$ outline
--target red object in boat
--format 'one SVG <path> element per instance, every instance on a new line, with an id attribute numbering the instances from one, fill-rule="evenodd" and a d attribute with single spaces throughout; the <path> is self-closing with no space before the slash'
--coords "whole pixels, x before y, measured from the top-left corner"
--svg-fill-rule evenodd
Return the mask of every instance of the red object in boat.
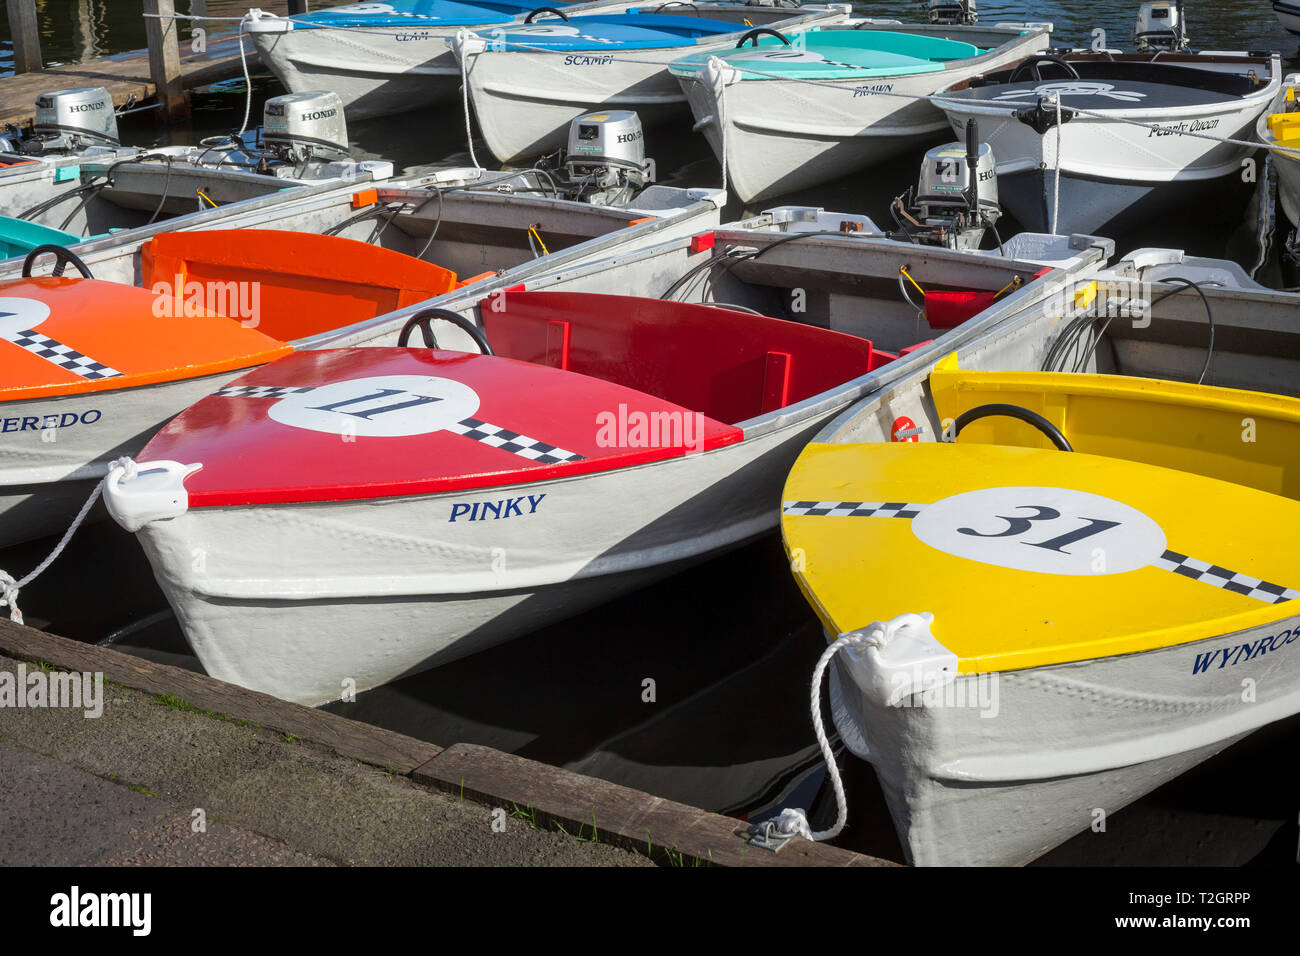
<path id="1" fill-rule="evenodd" d="M 901 416 L 893 422 L 891 429 L 891 442 L 919 442 L 919 433 L 913 420 L 906 416 Z"/>
<path id="2" fill-rule="evenodd" d="M 924 296 L 926 321 L 932 329 L 945 330 L 955 328 L 992 305 L 999 294 L 995 292 L 971 291 L 927 291 Z"/>
<path id="3" fill-rule="evenodd" d="M 628 467 L 718 448 L 744 439 L 741 422 L 814 396 L 869 371 L 879 359 L 870 342 L 848 335 L 726 309 L 634 297 L 573 293 L 523 292 L 504 296 L 502 312 L 483 309 L 485 330 L 497 356 L 437 350 L 374 347 L 300 352 L 243 376 L 173 419 L 144 449 L 139 460 L 172 460 L 204 466 L 185 481 L 191 507 L 372 498 L 510 485 Z"/>

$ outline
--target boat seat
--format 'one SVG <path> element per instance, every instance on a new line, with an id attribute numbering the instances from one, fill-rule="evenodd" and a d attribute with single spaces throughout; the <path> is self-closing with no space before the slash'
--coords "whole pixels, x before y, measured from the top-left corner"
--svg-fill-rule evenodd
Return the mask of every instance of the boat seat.
<path id="1" fill-rule="evenodd" d="M 1038 372 L 984 372 L 959 369 L 955 353 L 938 362 L 929 379 L 939 420 L 951 419 L 976 406 L 992 403 L 1014 404 L 1037 412 L 1061 430 L 1076 451 L 1165 467 L 1217 479 L 1300 500 L 1300 399 L 1258 392 L 1120 375 Z M 973 422 L 962 431 L 958 441 L 1045 448 L 1052 447 L 1047 438 L 1031 426 L 1014 419 L 993 416 Z"/>
<path id="2" fill-rule="evenodd" d="M 641 297 L 569 292 L 511 292 L 506 295 L 502 311 L 482 310 L 486 335 L 498 355 L 564 369 L 626 386 L 732 425 L 797 403 L 873 370 L 894 357 L 873 347 L 869 340 L 807 325 L 724 308 Z"/>
<path id="3" fill-rule="evenodd" d="M 48 244 L 66 246 L 83 241 L 84 237 L 80 234 L 68 232 L 37 223 L 11 217 L 0 217 L 0 258 L 8 258 L 24 256 L 36 247 Z"/>
<path id="4" fill-rule="evenodd" d="M 152 289 L 161 282 L 169 289 L 181 284 L 203 283 L 206 292 L 233 283 L 258 282 L 258 329 L 284 342 L 339 328 L 450 292 L 464 285 L 452 271 L 415 257 L 349 238 L 276 230 L 241 229 L 174 232 L 157 234 L 142 248 L 141 269 L 143 286 Z M 475 281 L 493 273 L 485 273 L 468 281 Z M 244 289 L 247 303 L 252 290 Z"/>

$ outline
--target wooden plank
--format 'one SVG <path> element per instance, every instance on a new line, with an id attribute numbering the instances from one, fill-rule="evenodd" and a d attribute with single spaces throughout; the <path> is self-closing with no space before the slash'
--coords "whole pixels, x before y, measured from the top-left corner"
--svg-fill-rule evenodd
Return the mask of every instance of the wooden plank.
<path id="1" fill-rule="evenodd" d="M 891 866 L 896 864 L 820 843 L 795 838 L 777 853 L 747 845 L 748 827 L 744 822 L 597 779 L 478 745 L 455 744 L 410 774 L 414 780 L 498 808 L 536 812 L 538 822 L 561 824 L 568 833 L 646 853 L 662 862 L 700 862 L 731 866 Z"/>
<path id="2" fill-rule="evenodd" d="M 190 115 L 189 99 L 186 93 L 181 71 L 178 39 L 179 23 L 175 18 L 174 0 L 143 0 L 151 81 L 161 105 L 162 117 L 169 122 L 181 121 Z"/>
<path id="3" fill-rule="evenodd" d="M 53 635 L 0 619 L 0 653 L 28 661 L 40 660 L 64 669 L 104 673 L 105 679 L 154 694 L 169 694 L 180 698 L 199 709 L 246 720 L 330 748 L 342 755 L 404 775 L 441 753 L 440 747 L 397 733 L 287 701 L 175 667 L 154 663 L 117 651 Z"/>
<path id="4" fill-rule="evenodd" d="M 143 102 L 155 96 L 156 88 L 151 75 L 148 50 L 137 50 L 98 59 L 0 79 L 0 123 L 24 124 L 34 117 L 36 97 L 42 93 L 85 86 L 106 87 L 119 109 L 130 101 Z M 242 75 L 238 35 L 210 40 L 204 52 L 191 52 L 186 44 L 180 55 L 181 83 L 186 90 Z M 245 38 L 246 54 L 250 75 L 262 66 L 251 41 Z"/>
<path id="5" fill-rule="evenodd" d="M 16 75 L 41 70 L 43 65 L 35 0 L 6 0 L 7 15 L 14 49 L 14 69 Z"/>

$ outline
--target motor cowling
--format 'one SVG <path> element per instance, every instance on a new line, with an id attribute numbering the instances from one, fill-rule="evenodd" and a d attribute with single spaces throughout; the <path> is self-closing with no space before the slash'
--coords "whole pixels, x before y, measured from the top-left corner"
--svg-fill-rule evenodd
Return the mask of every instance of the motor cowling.
<path id="1" fill-rule="evenodd" d="M 1189 42 L 1186 32 L 1182 0 L 1174 2 L 1147 2 L 1140 5 L 1133 32 L 1133 41 L 1136 50 L 1141 53 L 1161 51 L 1177 52 L 1187 49 Z"/>
<path id="2" fill-rule="evenodd" d="M 612 110 L 584 115 L 574 120 L 570 127 L 564 165 L 567 178 L 576 194 L 573 198 L 580 198 L 597 205 L 612 205 L 625 203 L 654 180 L 654 162 L 645 158 L 642 123 L 634 111 Z"/>
<path id="3" fill-rule="evenodd" d="M 930 23 L 950 25 L 975 24 L 978 20 L 978 14 L 976 8 L 976 0 L 929 0 L 924 4 Z"/>
<path id="4" fill-rule="evenodd" d="M 30 130 L 14 141 L 19 151 L 27 154 L 76 153 L 92 146 L 117 146 L 120 142 L 115 110 L 111 95 L 103 87 L 87 87 L 42 94 L 37 97 L 35 117 Z"/>
<path id="5" fill-rule="evenodd" d="M 991 146 L 978 140 L 978 127 L 973 119 L 966 126 L 966 142 L 948 144 L 928 150 L 923 159 L 916 188 L 895 200 L 893 210 L 896 221 L 909 240 L 919 243 L 958 249 L 979 249 L 986 230 L 994 227 L 1001 215 L 998 193 L 996 163 Z"/>
<path id="6" fill-rule="evenodd" d="M 263 144 L 268 151 L 284 162 L 303 164 L 313 161 L 330 162 L 349 159 L 350 146 L 342 102 L 338 94 L 331 91 L 307 91 L 273 97 L 266 101 L 263 117 Z"/>
<path id="7" fill-rule="evenodd" d="M 995 212 L 1000 215 L 995 158 L 988 143 L 978 143 L 973 179 L 971 173 L 971 157 L 963 143 L 952 143 L 930 149 L 925 155 L 919 175 L 915 204 L 923 218 L 948 217 L 958 210 Z M 975 203 L 971 202 L 972 182 L 975 190 Z"/>

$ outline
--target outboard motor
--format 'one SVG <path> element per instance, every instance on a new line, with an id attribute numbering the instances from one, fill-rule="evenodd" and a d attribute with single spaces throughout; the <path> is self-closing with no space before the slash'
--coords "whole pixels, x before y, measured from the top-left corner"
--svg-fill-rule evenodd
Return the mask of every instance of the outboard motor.
<path id="1" fill-rule="evenodd" d="M 930 23 L 949 25 L 968 25 L 975 24 L 979 17 L 976 9 L 976 0 L 930 0 L 924 4 Z"/>
<path id="2" fill-rule="evenodd" d="M 35 100 L 36 110 L 34 120 L 22 130 L 10 123 L 0 138 L 0 150 L 22 153 L 28 155 L 56 155 L 75 154 L 94 146 L 116 147 L 120 142 L 113 100 L 107 90 L 101 87 L 87 87 L 42 94 Z"/>
<path id="3" fill-rule="evenodd" d="M 1188 49 L 1189 43 L 1185 28 L 1183 0 L 1174 2 L 1150 2 L 1141 4 L 1133 32 L 1133 41 L 1136 50 L 1141 53 L 1151 53 L 1160 51 L 1179 52 Z"/>
<path id="4" fill-rule="evenodd" d="M 995 229 L 1001 213 L 998 197 L 996 165 L 990 145 L 979 143 L 976 121 L 969 120 L 966 130 L 966 144 L 954 143 L 930 149 L 925 155 L 914 197 L 912 190 L 895 200 L 891 212 L 907 239 L 920 244 L 941 246 L 956 250 L 974 250 L 979 248 L 987 229 Z"/>
<path id="5" fill-rule="evenodd" d="M 330 91 L 307 91 L 281 95 L 267 100 L 264 107 L 262 141 L 267 151 L 282 162 L 301 166 L 313 161 L 323 162 L 346 161 L 349 157 L 349 141 L 342 102 L 337 93 Z"/>
<path id="6" fill-rule="evenodd" d="M 584 201 L 594 205 L 626 205 L 640 192 L 655 180 L 655 161 L 645 159 L 642 124 L 634 111 L 612 110 L 582 115 L 571 123 L 562 169 L 552 169 L 564 182 L 567 198 Z M 544 160 L 537 168 L 548 169 L 548 162 Z"/>
<path id="7" fill-rule="evenodd" d="M 219 135 L 201 140 L 198 148 L 168 147 L 152 151 L 155 155 L 171 153 L 194 164 L 218 167 L 234 167 L 280 178 L 304 178 L 311 167 L 350 161 L 349 141 L 341 98 L 333 91 L 306 91 L 272 97 L 265 102 L 263 113 L 263 125 L 260 130 Z"/>

